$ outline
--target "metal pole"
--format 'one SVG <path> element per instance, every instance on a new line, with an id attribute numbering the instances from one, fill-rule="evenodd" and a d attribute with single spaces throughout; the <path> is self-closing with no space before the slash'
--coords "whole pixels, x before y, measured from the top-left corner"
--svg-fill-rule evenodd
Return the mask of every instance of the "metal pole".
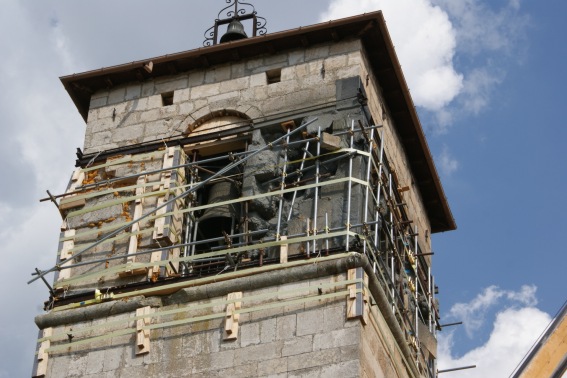
<path id="1" fill-rule="evenodd" d="M 378 174 L 377 180 L 376 197 L 376 203 L 375 220 L 378 221 L 380 220 L 380 216 L 379 209 L 381 196 L 382 182 L 382 172 L 383 162 L 382 164 L 383 157 L 384 145 L 383 130 L 380 133 L 380 152 Z M 379 239 L 380 223 L 375 228 L 375 246 L 378 250 L 379 243 Z"/>
<path id="2" fill-rule="evenodd" d="M 284 150 L 284 163 L 282 169 L 280 189 L 282 192 L 285 188 L 285 182 L 287 169 L 288 155 L 287 150 L 287 146 Z M 276 234 L 276 239 L 280 241 L 280 236 L 281 220 L 283 205 L 283 193 L 281 196 L 280 194 L 279 205 Z M 291 130 L 291 127 L 287 127 L 286 140 L 286 146 L 289 142 L 289 138 Z"/>
<path id="3" fill-rule="evenodd" d="M 352 188 L 352 184 L 351 177 L 352 179 L 353 154 L 349 158 L 349 171 L 348 175 L 349 179 L 348 183 L 347 204 L 347 220 L 346 225 L 347 231 L 350 231 L 350 218 L 351 202 Z M 352 121 L 350 132 L 351 130 L 350 137 L 350 148 L 352 149 L 354 145 L 354 118 Z M 346 236 L 346 252 L 350 251 L 349 250 L 350 236 L 348 233 Z"/>
<path id="4" fill-rule="evenodd" d="M 210 177 L 184 192 L 163 203 L 163 204 L 155 208 L 153 211 L 146 214 L 137 219 L 135 219 L 114 231 L 108 234 L 98 241 L 92 244 L 70 257 L 65 261 L 73 260 L 87 251 L 96 246 L 115 236 L 129 227 L 133 224 L 142 220 L 171 204 L 189 195 L 190 193 L 195 192 L 205 186 L 210 181 L 237 167 L 261 152 L 268 148 L 273 144 L 283 140 L 286 136 L 282 136 L 271 143 L 261 148 L 239 160 L 226 166 Z M 44 276 L 49 273 L 60 269 L 60 266 L 56 265 L 50 269 L 39 274 L 28 282 L 29 284 Z M 301 130 L 317 120 L 315 117 L 314 119 L 300 126 L 291 132 L 287 137 Z M 146 171 L 144 174 L 148 174 Z"/>
<path id="5" fill-rule="evenodd" d="M 433 328 L 432 315 L 433 317 L 432 310 L 432 299 L 431 272 L 431 268 L 432 267 L 428 266 L 428 305 L 429 317 L 428 315 L 429 329 L 430 333 L 434 334 Z"/>
<path id="6" fill-rule="evenodd" d="M 367 162 L 366 182 L 367 184 L 365 187 L 365 199 L 364 212 L 364 216 L 363 221 L 365 225 L 368 220 L 368 214 L 369 192 L 369 187 L 371 167 L 372 151 L 372 145 L 374 142 L 373 138 L 374 134 L 374 129 L 371 130 L 369 141 L 370 140 L 368 149 L 369 155 Z M 366 256 L 366 243 L 365 242 L 363 248 L 363 252 Z M 366 229 L 365 232 L 366 235 Z"/>
<path id="7" fill-rule="evenodd" d="M 301 177 L 301 174 L 310 170 L 315 169 L 315 165 L 307 167 L 298 169 L 287 174 L 288 178 L 296 175 L 300 175 Z M 343 158 L 355 155 L 356 153 L 355 151 L 352 151 L 340 156 L 326 160 L 326 163 L 328 163 L 343 159 Z M 281 180 L 278 176 L 277 178 L 264 182 L 265 185 L 270 184 Z M 305 160 L 305 157 L 302 159 Z M 309 152 L 306 153 L 309 154 Z"/>
<path id="8" fill-rule="evenodd" d="M 148 175 L 159 173 L 164 171 L 175 170 L 180 168 L 191 167 L 197 164 L 197 162 L 192 162 L 184 164 L 175 166 L 167 168 L 162 168 L 147 172 L 134 174 L 128 176 L 118 177 L 106 180 L 91 184 L 81 186 L 77 187 L 79 190 L 79 192 L 89 188 L 96 187 L 114 182 L 119 181 L 135 178 L 143 174 Z M 199 161 L 198 164 L 204 164 L 218 161 L 226 159 L 226 156 L 222 156 Z M 243 155 L 251 154 L 260 151 L 258 150 L 251 152 L 249 151 L 232 154 L 236 157 Z M 72 193 L 67 193 L 64 195 L 71 194 Z M 215 178 L 219 176 L 217 175 Z"/>
<path id="9" fill-rule="evenodd" d="M 191 257 L 194 255 L 194 247 L 200 244 L 204 244 L 226 240 L 224 237 L 218 237 L 205 240 L 195 241 L 187 243 L 173 245 L 171 246 L 166 246 L 158 248 L 145 251 L 128 254 L 128 256 L 138 256 L 148 254 L 155 252 L 188 246 L 192 247 Z M 84 266 L 113 260 L 124 259 L 125 257 L 123 254 L 118 256 L 112 256 L 101 259 L 93 260 L 87 262 L 83 262 L 70 265 L 62 266 L 61 270 L 67 269 L 75 267 Z M 269 229 L 264 229 L 262 230 L 252 231 L 248 234 L 252 235 L 266 233 Z M 234 234 L 236 235 L 231 235 L 231 237 L 238 237 L 243 234 Z"/>
<path id="10" fill-rule="evenodd" d="M 432 306 L 431 306 L 433 321 L 433 334 L 436 338 L 437 334 L 437 325 L 436 327 L 437 322 L 435 308 L 435 280 L 434 276 L 431 276 L 431 289 L 432 287 L 431 293 L 432 301 L 431 299 Z"/>
<path id="11" fill-rule="evenodd" d="M 307 141 L 305 146 L 304 149 L 303 157 L 300 165 L 299 172 L 303 171 L 304 164 L 309 146 L 310 141 Z M 287 219 L 288 223 L 291 218 L 293 212 L 293 208 L 297 193 L 297 189 L 296 191 L 294 191 L 288 216 Z M 301 175 L 299 175 L 296 181 L 298 184 L 301 179 Z"/>
<path id="12" fill-rule="evenodd" d="M 195 254 L 194 250 L 195 246 L 202 244 L 206 244 L 225 240 L 224 236 L 203 240 L 196 241 L 196 235 L 191 242 L 169 246 L 165 246 L 158 248 L 134 253 L 127 256 L 136 256 L 148 254 L 155 252 L 188 246 L 192 247 L 192 252 L 190 253 L 191 257 Z M 61 270 L 109 261 L 114 260 L 123 259 L 125 255 L 121 255 L 117 256 L 113 256 L 101 259 L 69 265 L 62 266 Z M 262 230 L 251 231 L 245 233 L 230 235 L 234 238 L 242 236 L 251 236 L 266 233 L 269 229 L 260 229 Z M 291 243 L 293 238 L 298 237 L 303 237 L 308 235 L 307 231 L 306 233 L 301 233 L 290 235 L 288 236 Z M 329 228 L 327 233 L 341 231 L 345 230 L 345 227 L 338 227 L 334 228 Z M 263 242 L 277 241 L 273 236 L 268 238 L 263 238 Z M 351 230 L 365 226 L 363 224 L 351 225 Z M 197 231 L 197 227 L 195 227 L 195 236 Z M 376 222 L 371 222 L 370 226 Z M 198 226 L 198 220 L 195 224 Z M 249 242 L 243 244 L 249 244 Z M 237 244 L 233 244 L 234 247 Z"/>
<path id="13" fill-rule="evenodd" d="M 416 283 L 416 292 L 415 296 L 416 300 L 416 312 L 415 327 L 416 337 L 419 337 L 419 327 L 418 329 L 419 314 L 421 311 L 419 308 L 419 270 L 419 261 L 417 257 L 415 257 L 415 269 L 416 279 L 415 277 Z M 414 231 L 415 236 L 414 237 L 414 252 L 412 253 L 416 254 L 417 252 L 417 242 L 418 228 L 416 224 Z"/>
<path id="14" fill-rule="evenodd" d="M 192 228 L 194 225 L 193 219 L 195 219 L 189 211 L 186 215 L 186 222 L 185 243 L 188 243 L 191 235 L 192 235 Z M 195 177 L 195 173 L 193 169 L 190 169 L 191 173 L 190 182 L 190 187 L 193 186 Z M 188 248 L 190 246 L 185 246 L 183 254 L 183 258 L 187 256 Z M 193 154 L 193 163 L 196 162 L 197 158 L 197 154 L 196 150 Z M 188 207 L 192 207 L 192 201 L 188 201 Z"/>
<path id="15" fill-rule="evenodd" d="M 448 327 L 449 326 L 461 325 L 463 324 L 462 320 L 461 322 L 457 322 L 445 324 L 443 325 L 439 325 L 440 328 Z"/>
<path id="16" fill-rule="evenodd" d="M 396 241 L 394 237 L 393 211 L 391 209 L 390 214 L 390 241 L 392 244 L 392 260 L 391 264 L 392 276 L 392 292 L 393 310 L 395 307 L 394 299 L 395 297 L 395 284 L 394 279 L 395 281 L 394 260 L 394 255 L 396 247 Z M 392 188 L 392 177 L 390 172 L 389 177 L 389 199 L 391 200 L 393 195 Z"/>
<path id="17" fill-rule="evenodd" d="M 395 275 L 394 256 L 392 252 L 391 263 L 391 281 L 392 287 L 391 291 L 392 305 L 392 310 L 395 315 Z"/>
<path id="18" fill-rule="evenodd" d="M 321 128 L 319 125 L 318 129 L 316 154 L 317 154 L 315 177 L 315 184 L 317 185 L 319 183 L 320 163 L 320 159 L 319 159 L 321 147 Z M 315 186 L 314 201 L 313 225 L 313 235 L 317 235 L 317 225 L 318 209 L 318 205 L 319 187 Z M 316 240 L 313 240 L 313 253 L 317 252 L 316 244 Z"/>
<path id="19" fill-rule="evenodd" d="M 306 220 L 306 236 L 309 236 L 310 234 L 310 220 L 308 217 Z M 306 245 L 307 258 L 310 258 L 310 242 L 308 241 L 307 240 Z"/>
<path id="20" fill-rule="evenodd" d="M 139 177 L 141 174 L 149 174 L 149 175 L 166 171 L 190 167 L 197 164 L 196 162 L 188 163 L 167 168 L 162 168 L 147 172 L 109 179 L 95 183 L 76 187 L 78 190 L 57 195 L 50 195 L 50 197 L 43 198 L 38 201 L 42 202 L 68 196 L 81 193 L 86 189 L 107 185 L 112 183 Z M 227 158 L 223 156 L 199 161 L 199 164 L 205 164 L 225 159 Z M 316 140 L 316 138 L 312 138 L 294 142 L 290 142 L 288 147 L 294 145 Z M 232 154 L 236 157 L 253 153 L 258 150 L 253 151 L 246 151 Z M 272 146 L 273 149 L 278 149 L 283 147 L 283 145 L 276 146 Z"/>
<path id="21" fill-rule="evenodd" d="M 191 244 L 191 251 L 190 255 L 192 256 L 195 255 L 196 246 L 197 244 L 196 242 L 198 234 L 199 221 L 197 218 L 194 223 L 193 236 L 193 244 Z"/>
<path id="22" fill-rule="evenodd" d="M 332 134 L 334 136 L 339 136 L 344 135 L 350 133 L 350 130 L 346 130 L 346 131 L 337 132 Z M 370 126 L 365 128 L 364 130 L 372 130 L 384 127 L 381 125 L 373 125 L 375 126 Z M 363 131 L 361 130 L 356 130 L 358 131 L 354 131 L 354 133 L 360 133 Z"/>
<path id="23" fill-rule="evenodd" d="M 325 233 L 327 234 L 329 233 L 328 220 L 328 213 L 325 213 Z M 326 252 L 327 257 L 329 253 L 329 241 L 327 237 L 325 240 Z"/>
<path id="24" fill-rule="evenodd" d="M 469 365 L 471 366 L 468 366 L 456 368 L 442 370 L 438 370 L 437 373 L 438 374 L 455 371 L 469 369 L 475 368 L 478 366 L 474 365 Z"/>

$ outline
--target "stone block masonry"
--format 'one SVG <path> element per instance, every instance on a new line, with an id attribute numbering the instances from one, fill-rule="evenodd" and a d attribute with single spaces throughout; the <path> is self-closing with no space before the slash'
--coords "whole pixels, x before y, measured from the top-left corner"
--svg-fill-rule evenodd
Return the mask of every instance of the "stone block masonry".
<path id="1" fill-rule="evenodd" d="M 273 285 L 274 277 L 267 274 L 257 276 L 253 287 L 243 292 L 238 338 L 229 341 L 223 337 L 227 296 L 215 296 L 199 299 L 202 295 L 194 288 L 185 289 L 171 296 L 149 302 L 133 298 L 132 307 L 123 306 L 121 314 L 111 315 L 103 308 L 105 304 L 93 305 L 82 322 L 73 321 L 73 327 L 65 325 L 81 309 L 49 314 L 38 318 L 38 324 L 49 325 L 52 336 L 46 376 L 62 378 L 100 376 L 111 377 L 158 376 L 179 377 L 274 377 L 362 377 L 367 363 L 385 351 L 393 341 L 393 336 L 386 331 L 380 338 L 367 335 L 375 332 L 371 325 L 365 325 L 358 319 L 347 319 L 346 273 L 329 274 L 310 268 L 288 268 L 276 279 L 285 283 Z M 153 308 L 152 315 L 149 353 L 137 354 L 136 334 L 123 331 L 136 328 L 136 309 L 146 304 Z M 211 285 L 211 292 L 222 293 L 240 286 L 245 278 Z M 392 371 L 389 361 L 376 359 L 383 371 Z M 284 304 L 290 301 L 303 302 L 303 307 L 294 309 Z M 383 322 L 379 313 L 370 309 L 375 323 Z M 339 265 L 330 270 L 328 261 L 323 267 L 325 271 L 340 270 Z M 398 374 L 387 377 L 408 377 L 407 373 Z M 275 312 L 270 309 L 280 307 L 281 311 Z M 187 302 L 188 297 L 198 299 Z M 301 279 L 294 283 L 294 276 Z"/>
<path id="2" fill-rule="evenodd" d="M 283 111 L 295 110 L 307 103 L 324 103 L 334 100 L 336 80 L 345 75 L 341 72 L 348 68 L 357 76 L 360 71 L 360 59 L 355 56 L 360 47 L 360 41 L 340 41 L 341 48 L 326 46 L 306 49 L 300 55 L 296 50 L 252 60 L 236 65 L 217 66 L 205 71 L 197 71 L 170 76 L 141 84 L 127 86 L 99 92 L 92 96 L 84 146 L 84 153 L 93 153 L 132 144 L 176 136 L 186 131 L 189 126 L 203 116 L 212 112 L 229 108 L 244 107 L 256 109 L 254 113 L 248 112 L 252 118 L 259 118 Z M 282 69 L 281 82 L 268 85 L 265 73 L 272 69 Z M 162 94 L 173 92 L 173 105 L 163 105 Z M 258 89 L 267 89 L 266 97 L 262 98 Z M 321 68 L 324 64 L 327 73 L 321 78 Z M 243 69 L 230 69 L 237 66 Z"/>
<path id="3" fill-rule="evenodd" d="M 52 296 L 45 306 L 48 313 L 35 319 L 40 330 L 34 372 L 37 376 L 134 377 L 428 377 L 435 376 L 437 305 L 430 267 L 430 231 L 441 232 L 455 227 L 381 14 L 375 13 L 272 35 L 176 54 L 61 78 L 87 124 L 84 147 L 59 208 L 63 218 L 56 266 L 42 271 L 55 273 Z"/>

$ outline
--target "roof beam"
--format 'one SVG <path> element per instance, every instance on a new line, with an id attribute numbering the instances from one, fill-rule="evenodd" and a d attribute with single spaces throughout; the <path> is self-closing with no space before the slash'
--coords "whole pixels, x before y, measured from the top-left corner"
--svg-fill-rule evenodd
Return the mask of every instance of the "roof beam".
<path id="1" fill-rule="evenodd" d="M 81 91 L 90 95 L 91 94 L 95 92 L 89 87 L 81 84 L 77 82 L 72 82 L 71 85 L 75 88 Z"/>
<path id="2" fill-rule="evenodd" d="M 171 74 L 173 75 L 178 73 L 178 71 L 175 62 L 168 62 L 167 65 L 167 67 L 170 73 Z"/>

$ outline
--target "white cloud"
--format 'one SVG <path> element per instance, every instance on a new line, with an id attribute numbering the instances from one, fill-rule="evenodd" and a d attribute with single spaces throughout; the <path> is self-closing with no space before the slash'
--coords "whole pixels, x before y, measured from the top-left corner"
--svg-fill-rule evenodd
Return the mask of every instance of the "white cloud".
<path id="1" fill-rule="evenodd" d="M 519 291 L 503 290 L 494 285 L 486 288 L 473 299 L 466 303 L 457 303 L 450 308 L 448 316 L 453 319 L 457 319 L 463 322 L 467 335 L 471 338 L 474 333 L 484 325 L 487 312 L 491 309 L 498 305 L 503 305 L 509 307 L 514 307 L 519 305 L 532 307 L 537 304 L 536 292 L 537 288 L 532 285 L 524 285 Z M 502 304 L 502 300 L 506 300 L 506 303 Z"/>
<path id="2" fill-rule="evenodd" d="M 474 369 L 459 371 L 459 378 L 488 377 L 508 377 L 513 371 L 552 319 L 549 315 L 533 307 L 524 307 L 522 308 L 508 308 L 498 313 L 494 322 L 492 332 L 488 340 L 485 344 L 470 351 L 459 357 L 455 356 L 454 350 L 453 333 L 441 334 L 438 339 L 438 370 L 474 365 L 478 366 Z M 501 293 L 496 288 L 482 294 L 478 297 L 482 307 L 493 302 Z M 525 299 L 534 300 L 531 293 L 525 292 Z"/>
<path id="3" fill-rule="evenodd" d="M 372 0 L 354 2 L 346 0 L 336 0 L 331 3 L 327 12 L 321 16 L 321 20 L 335 19 L 371 11 L 382 10 L 387 21 L 389 30 L 392 38 L 415 103 L 431 111 L 439 111 L 448 105 L 458 94 L 462 89 L 463 76 L 456 71 L 453 65 L 453 59 L 456 47 L 456 33 L 449 20 L 447 13 L 427 0 L 402 0 L 398 1 Z"/>
<path id="4" fill-rule="evenodd" d="M 505 73 L 500 69 L 490 67 L 478 67 L 469 72 L 464 82 L 463 91 L 460 101 L 463 108 L 469 112 L 475 114 L 477 114 L 488 106 L 490 102 L 491 96 L 496 86 L 502 82 L 505 75 Z"/>
<path id="5" fill-rule="evenodd" d="M 4 261 L 0 269 L 0 296 L 6 303 L 10 303 L 9 309 L 0 315 L 0 338 L 3 342 L 0 348 L 1 363 L 0 377 L 29 376 L 31 372 L 37 329 L 33 322 L 33 316 L 41 312 L 41 303 L 48 298 L 48 291 L 41 281 L 31 285 L 26 284 L 34 267 L 43 268 L 52 266 L 55 260 L 61 219 L 56 208 L 50 203 L 38 203 L 38 199 L 44 196 L 46 188 L 57 194 L 62 191 L 73 168 L 75 148 L 81 145 L 84 124 L 58 79 L 58 74 L 77 68 L 67 48 L 67 37 L 56 25 L 42 24 L 30 13 L 34 9 L 26 9 L 26 4 L 16 1 L 3 1 L 3 11 L 0 15 L 0 30 L 5 38 L 0 38 L 4 64 L 0 68 L 0 86 L 6 90 L 0 92 L 0 158 L 2 162 L 0 173 L 4 178 L 8 177 L 0 187 L 0 237 Z"/>
<path id="6" fill-rule="evenodd" d="M 510 53 L 516 50 L 518 41 L 522 39 L 529 21 L 524 15 L 519 14 L 520 2 L 512 0 L 505 5 L 497 9 L 491 7 L 489 3 L 476 0 L 462 0 L 458 1 L 448 0 L 431 0 L 435 4 L 441 6 L 449 15 L 457 33 L 458 50 L 471 54 L 480 54 L 486 52 Z"/>
<path id="7" fill-rule="evenodd" d="M 494 89 L 503 81 L 506 73 L 505 67 L 521 59 L 521 42 L 530 19 L 520 13 L 520 0 L 511 0 L 496 10 L 480 0 L 399 0 L 395 1 L 379 0 L 366 0 L 354 2 L 347 0 L 333 0 L 321 20 L 335 19 L 382 9 L 415 104 L 434 116 L 430 118 L 436 123 L 435 132 L 444 133 L 459 114 L 477 114 L 488 106 Z"/>
<path id="8" fill-rule="evenodd" d="M 454 172 L 458 170 L 459 166 L 459 162 L 450 154 L 449 149 L 445 144 L 442 149 L 441 154 L 438 156 L 437 161 L 440 167 L 442 175 L 446 177 L 451 176 Z"/>

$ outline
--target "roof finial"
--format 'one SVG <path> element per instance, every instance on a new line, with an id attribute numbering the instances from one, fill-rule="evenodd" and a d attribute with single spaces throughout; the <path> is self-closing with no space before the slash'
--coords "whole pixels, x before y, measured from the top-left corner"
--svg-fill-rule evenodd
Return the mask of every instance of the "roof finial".
<path id="1" fill-rule="evenodd" d="M 263 35 L 267 34 L 266 24 L 267 22 L 265 18 L 258 16 L 253 5 L 237 0 L 225 0 L 229 5 L 219 12 L 214 25 L 205 32 L 205 40 L 203 43 L 204 47 L 218 44 L 219 26 L 229 24 L 226 32 L 220 40 L 220 43 L 234 41 L 248 37 L 241 22 L 244 20 L 252 20 L 252 36 Z"/>

